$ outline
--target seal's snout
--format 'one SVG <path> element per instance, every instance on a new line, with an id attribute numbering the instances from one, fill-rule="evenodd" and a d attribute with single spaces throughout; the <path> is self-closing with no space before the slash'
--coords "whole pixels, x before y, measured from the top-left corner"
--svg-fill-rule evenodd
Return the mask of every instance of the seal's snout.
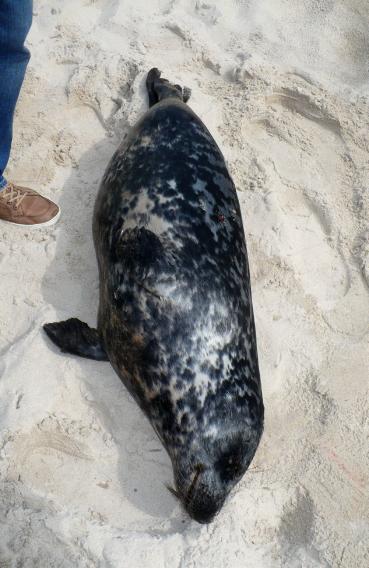
<path id="1" fill-rule="evenodd" d="M 216 499 L 212 496 L 208 495 L 200 490 L 196 497 L 193 501 L 187 508 L 188 514 L 196 521 L 202 524 L 206 524 L 212 522 L 217 513 L 219 512 L 223 504 L 223 500 Z"/>
<path id="2" fill-rule="evenodd" d="M 200 523 L 207 523 L 211 522 L 223 506 L 227 497 L 233 488 L 240 480 L 247 470 L 255 453 L 261 435 L 262 425 L 256 434 L 254 429 L 243 426 L 242 431 L 231 430 L 216 437 L 204 437 L 197 447 L 186 450 L 179 459 L 174 462 L 175 479 L 177 489 L 176 494 L 181 500 L 183 505 L 190 517 Z"/>
<path id="3" fill-rule="evenodd" d="M 178 497 L 179 495 L 185 508 L 190 517 L 198 522 L 203 524 L 211 522 L 222 507 L 226 497 L 220 492 L 215 478 L 213 469 L 202 464 L 197 464 L 192 472 L 192 480 L 190 484 L 185 487 L 179 483 Z"/>

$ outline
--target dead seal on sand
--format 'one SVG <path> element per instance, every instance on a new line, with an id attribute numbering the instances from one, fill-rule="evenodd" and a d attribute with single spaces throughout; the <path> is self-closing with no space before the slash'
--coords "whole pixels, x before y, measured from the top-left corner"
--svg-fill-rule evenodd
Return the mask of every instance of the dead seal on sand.
<path id="1" fill-rule="evenodd" d="M 76 319 L 46 324 L 44 328 L 50 339 L 64 351 L 97 360 L 109 360 L 123 382 L 147 416 L 172 460 L 177 495 L 191 517 L 201 523 L 210 522 L 222 507 L 228 494 L 250 466 L 262 434 L 264 416 L 246 246 L 240 209 L 234 185 L 220 150 L 206 127 L 186 104 L 190 92 L 161 78 L 158 69 L 151 69 L 147 78 L 150 108 L 133 129 L 114 155 L 104 175 L 95 205 L 93 224 L 93 233 L 100 274 L 100 299 L 97 331 Z"/>

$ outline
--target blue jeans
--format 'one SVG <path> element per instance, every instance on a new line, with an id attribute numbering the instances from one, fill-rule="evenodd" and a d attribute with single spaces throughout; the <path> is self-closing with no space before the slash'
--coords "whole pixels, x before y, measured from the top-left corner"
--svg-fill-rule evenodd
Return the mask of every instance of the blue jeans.
<path id="1" fill-rule="evenodd" d="M 26 68 L 31 54 L 24 45 L 25 40 L 32 23 L 32 8 L 33 0 L 0 0 L 0 190 L 7 184 L 3 174 L 9 159 L 12 139 L 13 121 L 14 112 L 25 74 Z"/>

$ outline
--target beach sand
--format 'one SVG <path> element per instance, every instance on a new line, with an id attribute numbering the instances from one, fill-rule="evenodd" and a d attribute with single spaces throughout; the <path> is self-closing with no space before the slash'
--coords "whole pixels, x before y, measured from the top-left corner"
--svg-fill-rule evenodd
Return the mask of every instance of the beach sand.
<path id="1" fill-rule="evenodd" d="M 368 362 L 369 358 L 369 7 L 366 0 L 228 0 L 124 0 L 36 0 L 34 23 L 29 39 L 32 57 L 16 116 L 13 154 L 7 177 L 41 191 L 61 205 L 63 217 L 56 227 L 33 231 L 0 222 L 1 321 L 0 328 L 0 567 L 199 568 L 368 568 L 369 560 Z M 151 66 L 158 66 L 166 77 L 192 89 L 191 105 L 204 121 L 221 147 L 238 190 L 247 237 L 266 416 L 265 434 L 252 466 L 212 525 L 203 526 L 189 520 L 165 485 L 173 481 L 170 461 L 150 425 L 109 365 L 60 354 L 41 332 L 42 323 L 76 316 L 95 327 L 98 296 L 98 275 L 91 235 L 92 208 L 102 174 L 118 143 L 147 107 L 144 79 Z"/>

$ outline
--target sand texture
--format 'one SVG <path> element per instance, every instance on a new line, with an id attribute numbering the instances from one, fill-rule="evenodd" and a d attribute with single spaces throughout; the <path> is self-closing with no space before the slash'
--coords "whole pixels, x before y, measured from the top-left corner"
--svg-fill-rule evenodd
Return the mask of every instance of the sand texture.
<path id="1" fill-rule="evenodd" d="M 368 417 L 369 371 L 369 6 L 366 0 L 37 0 L 29 45 L 33 55 L 17 112 L 13 153 L 7 177 L 43 192 L 61 204 L 63 218 L 55 228 L 33 231 L 0 222 L 1 323 L 0 328 L 0 568 L 367 568 L 369 564 L 369 499 Z M 239 192 L 249 252 L 266 417 L 265 433 L 254 463 L 213 524 L 204 527 L 190 520 L 164 485 L 172 481 L 171 463 L 152 429 L 109 365 L 61 355 L 40 331 L 42 323 L 77 316 L 94 327 L 97 313 L 98 275 L 91 235 L 92 208 L 103 171 L 119 142 L 147 106 L 144 75 L 155 65 L 169 78 L 193 89 L 191 104 L 220 144 Z"/>

